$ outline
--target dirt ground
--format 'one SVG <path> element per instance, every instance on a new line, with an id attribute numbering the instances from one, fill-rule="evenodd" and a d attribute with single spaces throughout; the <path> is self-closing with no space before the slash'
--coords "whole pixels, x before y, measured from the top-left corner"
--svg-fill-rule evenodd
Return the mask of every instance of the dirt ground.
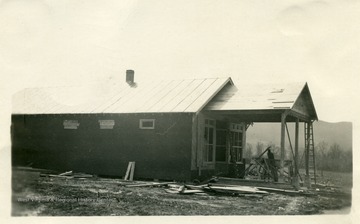
<path id="1" fill-rule="evenodd" d="M 155 215 L 159 216 L 186 215 L 285 215 L 305 215 L 329 213 L 333 214 L 342 213 L 351 206 L 351 198 L 352 174 L 324 172 L 324 177 L 317 182 L 328 183 L 337 183 L 345 188 L 341 189 L 342 193 L 330 194 L 319 190 L 317 196 L 292 196 L 272 193 L 262 197 L 245 197 L 226 195 L 185 195 L 166 193 L 164 187 L 135 187 L 131 188 L 122 186 L 123 181 L 118 179 L 102 178 L 73 179 L 42 177 L 39 176 L 40 172 L 19 170 L 13 169 L 12 216 L 140 216 Z"/>

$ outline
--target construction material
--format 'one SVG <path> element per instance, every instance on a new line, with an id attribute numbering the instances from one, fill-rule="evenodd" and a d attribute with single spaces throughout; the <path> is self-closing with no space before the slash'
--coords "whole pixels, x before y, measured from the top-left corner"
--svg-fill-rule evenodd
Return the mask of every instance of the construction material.
<path id="1" fill-rule="evenodd" d="M 69 171 L 59 174 L 59 176 L 68 176 L 73 174 L 73 171 Z"/>
<path id="2" fill-rule="evenodd" d="M 69 171 L 62 173 L 58 174 L 54 174 L 40 173 L 40 177 L 50 177 L 65 178 L 69 179 L 76 178 L 92 178 L 93 176 L 94 175 L 79 173 L 73 173 L 73 171 Z"/>
<path id="3" fill-rule="evenodd" d="M 210 189 L 216 192 L 229 193 L 233 193 L 250 194 L 248 193 L 255 194 L 267 194 L 270 192 L 260 190 L 254 187 L 238 186 L 209 186 Z"/>
<path id="4" fill-rule="evenodd" d="M 74 174 L 73 177 L 76 178 L 92 178 L 93 176 L 94 175 L 86 174 Z"/>
<path id="5" fill-rule="evenodd" d="M 196 189 L 197 190 L 205 188 L 203 187 L 208 187 L 208 184 L 204 184 L 206 185 L 185 185 L 186 188 L 191 189 Z"/>
<path id="6" fill-rule="evenodd" d="M 217 184 L 224 185 L 237 185 L 244 186 L 263 187 L 267 187 L 285 189 L 294 190 L 294 187 L 289 183 L 269 182 L 267 182 L 263 180 L 252 180 L 233 178 L 221 177 L 217 177 L 218 181 Z"/>
<path id="7" fill-rule="evenodd" d="M 127 187 L 150 187 L 161 186 L 165 186 L 170 184 L 174 184 L 174 182 L 165 182 L 161 183 L 152 183 L 138 184 L 134 184 L 124 185 Z"/>
<path id="8" fill-rule="evenodd" d="M 50 175 L 47 176 L 49 177 L 53 177 L 62 178 L 71 179 L 75 177 L 71 176 L 68 176 L 54 175 L 50 174 Z"/>
<path id="9" fill-rule="evenodd" d="M 165 192 L 175 194 L 205 194 L 203 193 L 207 194 L 202 190 L 189 190 L 183 189 L 185 190 L 176 189 L 170 188 L 172 189 L 165 189 Z"/>
<path id="10" fill-rule="evenodd" d="M 133 181 L 134 172 L 135 166 L 135 162 L 129 162 L 126 173 L 124 179 L 124 180 L 128 180 Z"/>

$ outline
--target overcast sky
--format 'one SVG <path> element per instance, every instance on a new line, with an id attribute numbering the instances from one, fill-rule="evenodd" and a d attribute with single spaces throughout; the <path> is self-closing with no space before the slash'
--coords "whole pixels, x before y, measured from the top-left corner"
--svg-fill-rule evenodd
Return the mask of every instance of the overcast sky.
<path id="1" fill-rule="evenodd" d="M 275 1 L 251 0 L 247 1 L 231 0 L 216 1 L 212 0 L 179 0 L 109 1 L 93 0 L 89 1 L 59 0 L 1 0 L 0 5 L 0 72 L 8 77 L 8 81 L 0 83 L 2 96 L 9 96 L 13 93 L 26 87 L 102 83 L 106 81 L 124 81 L 125 69 L 134 69 L 136 81 L 155 78 L 178 78 L 231 76 L 239 88 L 250 83 L 308 82 L 318 114 L 319 118 L 326 121 L 354 121 L 357 117 L 357 107 L 355 102 L 360 102 L 358 86 L 360 79 L 360 2 L 347 0 L 317 1 Z M 1 103 L 10 103 L 7 98 Z"/>
<path id="2" fill-rule="evenodd" d="M 356 0 L 299 1 L 289 0 L 146 0 L 138 1 L 118 0 L 0 0 L 0 117 L 1 171 L 1 190 L 0 201 L 10 202 L 10 150 L 11 98 L 12 94 L 24 88 L 42 86 L 77 85 L 124 81 L 125 69 L 135 69 L 135 81 L 159 78 L 179 78 L 231 76 L 239 88 L 250 83 L 308 82 L 320 120 L 333 122 L 342 121 L 354 121 L 355 137 L 357 124 L 359 124 L 360 78 L 360 2 Z M 0 210 L 8 216 L 11 206 L 3 203 Z M 354 158 L 359 158 L 358 150 L 354 150 Z M 354 144 L 359 145 L 358 139 L 354 137 Z M 354 170 L 358 172 L 360 167 L 355 165 Z M 330 222 L 335 223 L 337 219 L 331 218 Z"/>

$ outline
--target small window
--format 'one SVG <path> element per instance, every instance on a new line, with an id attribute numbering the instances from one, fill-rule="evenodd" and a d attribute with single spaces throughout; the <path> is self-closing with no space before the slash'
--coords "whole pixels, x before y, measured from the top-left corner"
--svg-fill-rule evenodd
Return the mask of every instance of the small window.
<path id="1" fill-rule="evenodd" d="M 210 163 L 214 162 L 215 152 L 214 147 L 215 149 L 214 141 L 215 143 L 215 121 L 210 119 L 205 119 L 204 141 L 204 145 L 203 158 L 204 162 Z"/>
<path id="2" fill-rule="evenodd" d="M 140 129 L 155 129 L 155 119 L 140 119 Z"/>
<path id="3" fill-rule="evenodd" d="M 63 125 L 65 130 L 66 129 L 78 129 L 79 124 L 80 125 L 78 121 L 79 120 L 64 120 Z"/>
<path id="4" fill-rule="evenodd" d="M 241 124 L 234 123 L 230 123 L 230 131 L 237 131 L 241 132 L 242 131 L 243 125 Z"/>
<path id="5" fill-rule="evenodd" d="M 113 129 L 114 125 L 115 125 L 115 121 L 113 120 L 99 120 L 100 129 Z"/>

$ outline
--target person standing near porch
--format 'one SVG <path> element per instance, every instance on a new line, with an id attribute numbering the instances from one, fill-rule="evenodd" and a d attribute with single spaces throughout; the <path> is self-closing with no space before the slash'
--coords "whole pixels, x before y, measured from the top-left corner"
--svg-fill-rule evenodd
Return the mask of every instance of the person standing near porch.
<path id="1" fill-rule="evenodd" d="M 271 151 L 271 149 L 268 149 L 267 156 L 268 156 L 269 164 L 273 178 L 276 183 L 278 180 L 277 170 L 275 162 L 274 154 Z"/>

